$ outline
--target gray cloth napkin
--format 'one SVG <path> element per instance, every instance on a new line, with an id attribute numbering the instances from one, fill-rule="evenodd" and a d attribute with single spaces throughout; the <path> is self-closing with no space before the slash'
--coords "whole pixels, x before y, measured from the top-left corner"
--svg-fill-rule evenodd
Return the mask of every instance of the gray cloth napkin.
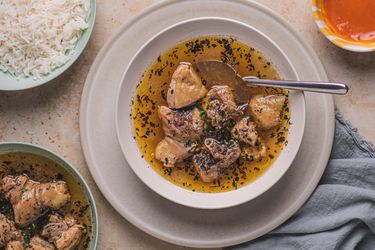
<path id="1" fill-rule="evenodd" d="M 296 214 L 281 226 L 268 234 L 256 240 L 237 246 L 230 249 L 263 250 L 275 249 L 280 250 L 306 249 L 311 250 L 330 250 L 335 249 L 350 250 L 354 249 L 365 250 L 375 250 L 375 152 L 371 143 L 367 142 L 358 135 L 357 131 L 344 121 L 341 115 L 337 113 L 334 145 L 330 160 L 323 176 L 318 186 L 310 198 Z"/>

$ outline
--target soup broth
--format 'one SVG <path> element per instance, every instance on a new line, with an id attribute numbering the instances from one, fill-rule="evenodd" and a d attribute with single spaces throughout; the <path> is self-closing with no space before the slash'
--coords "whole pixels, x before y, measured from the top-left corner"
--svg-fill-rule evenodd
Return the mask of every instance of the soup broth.
<path id="1" fill-rule="evenodd" d="M 256 76 L 260 78 L 275 79 L 280 79 L 278 72 L 262 53 L 233 38 L 221 37 L 202 37 L 181 43 L 161 54 L 150 66 L 143 75 L 137 87 L 135 96 L 133 100 L 132 117 L 134 132 L 134 138 L 143 157 L 153 169 L 169 181 L 183 188 L 197 192 L 217 193 L 234 190 L 250 183 L 263 174 L 275 160 L 286 143 L 290 117 L 288 99 L 286 101 L 282 112 L 280 125 L 270 130 L 259 133 L 268 149 L 268 156 L 259 161 L 247 161 L 240 159 L 230 166 L 219 180 L 213 183 L 206 183 L 202 181 L 189 160 L 177 165 L 173 168 L 165 168 L 162 163 L 153 158 L 156 146 L 164 137 L 157 111 L 158 106 L 167 105 L 166 96 L 172 74 L 180 62 L 189 62 L 193 64 L 202 60 L 220 60 L 233 66 L 240 75 Z M 249 98 L 258 94 L 275 94 L 279 93 L 287 95 L 287 91 L 271 88 L 252 87 L 248 91 Z M 197 102 L 197 106 L 202 106 L 204 102 Z"/>

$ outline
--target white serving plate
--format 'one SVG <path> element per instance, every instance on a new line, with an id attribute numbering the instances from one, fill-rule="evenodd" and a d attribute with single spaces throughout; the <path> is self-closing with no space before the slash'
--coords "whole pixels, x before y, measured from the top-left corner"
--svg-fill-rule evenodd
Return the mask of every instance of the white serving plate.
<path id="1" fill-rule="evenodd" d="M 83 149 L 90 171 L 102 193 L 116 210 L 130 222 L 142 230 L 160 239 L 176 244 L 194 247 L 221 247 L 235 244 L 254 239 L 272 230 L 284 222 L 298 210 L 313 192 L 325 169 L 331 150 L 334 132 L 334 111 L 333 98 L 328 95 L 305 93 L 306 107 L 306 125 L 302 144 L 293 164 L 279 182 L 262 195 L 248 203 L 228 209 L 206 210 L 190 208 L 176 204 L 159 196 L 140 181 L 128 165 L 122 154 L 115 130 L 115 120 L 116 98 L 123 74 L 134 54 L 146 42 L 162 30 L 176 23 L 193 18 L 211 16 L 231 18 L 256 27 L 273 40 L 288 56 L 300 79 L 324 81 L 328 78 L 317 56 L 291 28 L 286 22 L 271 11 L 254 2 L 239 0 L 217 0 L 214 7 L 211 0 L 200 0 L 198 5 L 196 0 L 186 0 L 174 1 L 170 0 L 155 5 L 142 13 L 120 28 L 116 34 L 109 40 L 98 55 L 87 78 L 81 102 L 80 119 L 80 127 Z"/>
<path id="2" fill-rule="evenodd" d="M 193 192 L 175 185 L 164 178 L 149 165 L 142 155 L 134 139 L 132 120 L 130 116 L 132 108 L 132 100 L 135 95 L 137 86 L 144 73 L 152 62 L 156 60 L 160 54 L 181 42 L 194 38 L 217 35 L 235 38 L 262 52 L 264 56 L 275 65 L 283 79 L 298 79 L 297 73 L 287 57 L 277 45 L 260 31 L 255 28 L 232 19 L 213 17 L 191 19 L 175 24 L 160 32 L 147 42 L 134 56 L 124 74 L 117 99 L 116 110 L 116 128 L 119 142 L 126 159 L 130 166 L 139 178 L 151 189 L 162 196 L 176 203 L 190 207 L 206 209 L 215 209 L 231 207 L 251 200 L 257 197 L 273 186 L 285 173 L 294 160 L 302 140 L 305 123 L 305 103 L 303 93 L 299 91 L 290 91 L 289 96 L 291 123 L 287 139 L 288 143 L 275 161 L 263 175 L 250 184 L 233 191 L 218 193 L 209 193 Z"/>

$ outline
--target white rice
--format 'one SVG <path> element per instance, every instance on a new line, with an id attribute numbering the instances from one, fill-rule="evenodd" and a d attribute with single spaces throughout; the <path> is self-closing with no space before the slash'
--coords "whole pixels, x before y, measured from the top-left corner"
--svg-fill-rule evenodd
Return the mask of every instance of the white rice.
<path id="1" fill-rule="evenodd" d="M 77 42 L 83 31 L 88 27 L 88 23 L 90 4 L 89 0 L 0 0 L 0 70 L 7 72 L 18 77 L 23 77 L 32 76 L 36 78 L 49 74 L 52 70 L 66 63 L 70 58 L 67 54 L 74 49 Z"/>

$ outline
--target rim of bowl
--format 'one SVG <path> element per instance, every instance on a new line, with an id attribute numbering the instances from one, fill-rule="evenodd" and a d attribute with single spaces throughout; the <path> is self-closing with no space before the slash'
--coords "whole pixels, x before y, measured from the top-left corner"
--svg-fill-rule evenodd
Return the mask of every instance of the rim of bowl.
<path id="1" fill-rule="evenodd" d="M 346 39 L 335 32 L 331 29 L 327 23 L 321 8 L 321 2 L 324 0 L 311 0 L 311 8 L 314 20 L 321 33 L 331 42 L 337 46 L 346 50 L 354 52 L 359 52 L 361 53 L 366 52 L 370 52 L 375 51 L 375 42 L 363 42 L 350 40 Z"/>
<path id="2" fill-rule="evenodd" d="M 76 51 L 76 46 L 74 49 L 74 53 L 70 57 L 68 61 L 62 65 L 54 69 L 46 75 L 38 79 L 34 80 L 31 84 L 24 85 L 20 82 L 26 78 L 22 77 L 19 80 L 20 83 L 16 85 L 8 87 L 0 85 L 0 91 L 19 91 L 26 90 L 38 87 L 43 85 L 51 81 L 56 78 L 62 74 L 72 66 L 81 55 L 87 46 L 88 42 L 90 39 L 95 24 L 96 16 L 96 0 L 90 0 L 90 15 L 88 20 L 88 24 L 90 24 L 86 30 L 84 30 L 81 36 L 78 40 L 76 45 L 77 47 L 78 42 L 85 37 L 83 41 L 82 47 Z M 0 74 L 10 74 L 0 71 Z M 32 76 L 27 77 L 32 79 Z"/>
<path id="3" fill-rule="evenodd" d="M 275 42 L 262 32 L 254 27 L 233 19 L 218 17 L 199 17 L 185 20 L 174 24 L 165 28 L 152 37 L 144 44 L 140 48 L 133 56 L 128 65 L 121 78 L 121 83 L 118 89 L 118 93 L 116 101 L 115 122 L 117 138 L 119 142 L 124 157 L 130 167 L 137 176 L 146 186 L 159 195 L 175 203 L 185 206 L 198 209 L 222 209 L 240 205 L 255 199 L 267 191 L 279 181 L 287 171 L 293 162 L 297 154 L 301 144 L 305 127 L 306 115 L 305 99 L 303 91 L 294 91 L 296 92 L 300 92 L 302 99 L 302 118 L 301 131 L 293 132 L 299 134 L 299 138 L 295 152 L 291 154 L 290 163 L 278 178 L 275 179 L 272 184 L 263 189 L 254 196 L 249 199 L 244 199 L 228 204 L 212 205 L 192 204 L 174 199 L 160 190 L 155 188 L 143 178 L 143 176 L 134 168 L 131 160 L 126 152 L 126 145 L 122 144 L 119 122 L 119 107 L 121 91 L 126 74 L 134 61 L 145 47 L 147 47 L 152 41 L 156 39 L 164 33 L 184 24 L 197 21 L 216 20 L 226 21 L 245 26 L 254 30 L 267 40 L 283 55 L 290 65 L 294 74 L 298 79 L 298 75 L 293 66 L 291 65 L 288 57 Z M 226 192 L 214 193 L 207 193 L 193 192 L 178 186 L 170 182 L 154 170 L 153 167 L 149 166 L 148 162 L 143 159 L 145 164 L 158 175 L 167 183 L 179 190 L 183 190 L 186 194 L 217 195 L 227 195 L 231 192 L 236 192 L 252 184 L 250 183 L 236 190 Z M 255 180 L 252 183 L 262 178 L 270 168 L 274 166 L 274 162 L 265 173 L 264 173 Z M 139 153 L 138 145 L 135 143 Z"/>
<path id="4" fill-rule="evenodd" d="M 81 174 L 66 160 L 53 151 L 39 145 L 22 142 L 12 141 L 7 142 L 0 142 L 0 154 L 21 152 L 28 153 L 41 156 L 50 160 L 57 163 L 64 168 L 73 175 L 77 179 L 83 184 L 85 195 L 89 202 L 90 202 L 90 206 L 92 211 L 92 229 L 93 227 L 92 239 L 90 239 L 90 249 L 94 250 L 97 248 L 98 240 L 99 219 L 95 200 L 90 188 L 85 180 Z M 5 151 L 1 151 L 1 147 L 5 146 L 10 147 L 10 150 Z M 47 155 L 42 155 L 36 152 L 32 150 L 42 151 Z"/>

